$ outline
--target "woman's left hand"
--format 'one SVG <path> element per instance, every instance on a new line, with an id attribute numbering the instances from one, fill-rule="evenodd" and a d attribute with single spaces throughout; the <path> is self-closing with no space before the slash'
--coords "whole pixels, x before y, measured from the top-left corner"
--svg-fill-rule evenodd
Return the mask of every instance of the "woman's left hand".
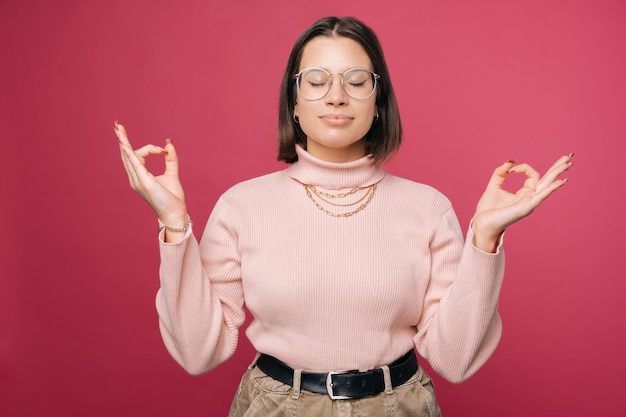
<path id="1" fill-rule="evenodd" d="M 487 252 L 494 252 L 500 235 L 507 227 L 532 213 L 545 199 L 566 183 L 568 179 L 562 179 L 558 177 L 572 166 L 573 153 L 559 158 L 542 177 L 541 175 L 528 164 L 515 165 L 515 161 L 511 160 L 495 169 L 486 189 L 478 203 L 472 223 L 472 228 L 474 232 L 474 245 L 478 248 Z M 526 178 L 522 187 L 514 194 L 507 191 L 501 187 L 510 173 L 524 174 Z"/>

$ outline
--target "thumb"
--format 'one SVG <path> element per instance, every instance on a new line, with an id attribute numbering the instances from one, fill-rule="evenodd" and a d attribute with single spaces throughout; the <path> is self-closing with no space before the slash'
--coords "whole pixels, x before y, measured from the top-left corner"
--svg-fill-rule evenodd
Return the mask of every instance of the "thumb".
<path id="1" fill-rule="evenodd" d="M 165 174 L 171 174 L 178 175 L 178 171 L 179 163 L 178 156 L 172 140 L 168 138 L 166 140 L 166 144 L 164 148 L 166 152 L 165 155 Z"/>

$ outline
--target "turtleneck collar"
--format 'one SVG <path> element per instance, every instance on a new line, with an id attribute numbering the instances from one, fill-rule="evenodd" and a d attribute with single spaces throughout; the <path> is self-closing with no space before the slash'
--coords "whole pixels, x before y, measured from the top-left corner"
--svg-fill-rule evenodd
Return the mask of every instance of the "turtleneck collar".
<path id="1" fill-rule="evenodd" d="M 384 170 L 368 156 L 353 161 L 342 163 L 330 162 L 322 160 L 312 155 L 306 151 L 300 146 L 296 144 L 296 152 L 298 156 L 298 160 L 286 169 L 286 173 L 292 178 L 302 183 L 308 184 L 331 190 L 339 190 L 347 188 L 364 187 L 371 185 L 380 181 L 384 176 Z"/>

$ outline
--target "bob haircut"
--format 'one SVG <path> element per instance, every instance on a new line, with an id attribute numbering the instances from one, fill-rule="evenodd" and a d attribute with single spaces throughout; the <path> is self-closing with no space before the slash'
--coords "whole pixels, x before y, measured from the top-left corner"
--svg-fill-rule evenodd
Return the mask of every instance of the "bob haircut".
<path id="1" fill-rule="evenodd" d="M 310 40 L 319 36 L 336 37 L 344 37 L 354 40 L 364 48 L 373 66 L 373 71 L 380 76 L 376 89 L 376 106 L 379 118 L 373 123 L 365 137 L 366 145 L 366 152 L 377 162 L 381 163 L 388 159 L 397 151 L 401 142 L 402 130 L 398 106 L 390 79 L 389 73 L 380 44 L 374 32 L 362 22 L 352 17 L 327 17 L 319 20 L 303 32 L 294 45 L 287 63 L 281 86 L 279 108 L 279 124 L 278 129 L 279 141 L 278 160 L 292 163 L 298 160 L 295 148 L 297 144 L 306 149 L 306 135 L 292 117 L 297 97 L 297 89 L 294 75 L 298 72 L 304 48 Z"/>

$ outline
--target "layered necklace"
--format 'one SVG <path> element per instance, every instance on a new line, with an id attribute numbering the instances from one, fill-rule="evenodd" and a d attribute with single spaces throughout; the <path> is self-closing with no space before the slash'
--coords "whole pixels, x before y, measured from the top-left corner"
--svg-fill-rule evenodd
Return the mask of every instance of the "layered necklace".
<path id="1" fill-rule="evenodd" d="M 307 195 L 316 207 L 329 216 L 338 217 L 350 217 L 363 210 L 373 198 L 377 185 L 377 183 L 364 187 L 356 187 L 346 192 L 336 193 L 332 193 L 320 190 L 312 184 L 300 183 L 304 186 Z"/>

